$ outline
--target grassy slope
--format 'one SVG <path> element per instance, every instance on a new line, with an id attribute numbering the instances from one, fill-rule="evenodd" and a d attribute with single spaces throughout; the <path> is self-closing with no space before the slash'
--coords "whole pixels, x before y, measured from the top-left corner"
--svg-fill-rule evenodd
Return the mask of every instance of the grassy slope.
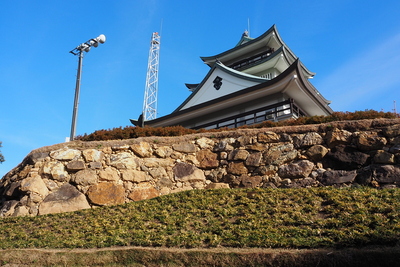
<path id="1" fill-rule="evenodd" d="M 106 207 L 69 213 L 57 214 L 33 217 L 0 218 L 0 249 L 21 248 L 95 248 L 117 246 L 133 246 L 195 248 L 225 247 L 294 248 L 354 247 L 373 245 L 391 246 L 400 244 L 400 189 L 354 188 L 350 189 L 320 188 L 306 189 L 238 189 L 200 190 L 187 191 L 138 202 L 118 206 Z"/>

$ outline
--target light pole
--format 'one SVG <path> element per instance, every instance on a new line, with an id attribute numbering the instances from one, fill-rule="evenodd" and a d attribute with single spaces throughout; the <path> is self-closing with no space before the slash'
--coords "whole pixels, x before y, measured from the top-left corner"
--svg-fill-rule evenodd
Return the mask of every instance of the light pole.
<path id="1" fill-rule="evenodd" d="M 78 62 L 77 76 L 76 83 L 74 102 L 72 120 L 70 137 L 70 141 L 73 141 L 75 137 L 76 129 L 77 115 L 78 111 L 79 99 L 81 76 L 82 62 L 84 53 L 82 52 L 89 52 L 92 46 L 97 47 L 100 42 L 101 44 L 105 43 L 106 39 L 105 35 L 102 34 L 97 37 L 79 45 L 69 52 L 73 54 L 73 55 L 77 55 L 79 59 Z"/>

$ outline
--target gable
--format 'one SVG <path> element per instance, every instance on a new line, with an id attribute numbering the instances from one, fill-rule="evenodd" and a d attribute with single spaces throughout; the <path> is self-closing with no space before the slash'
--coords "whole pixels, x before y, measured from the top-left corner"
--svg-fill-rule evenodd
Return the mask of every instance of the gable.
<path id="1" fill-rule="evenodd" d="M 176 109 L 176 111 L 186 109 L 193 106 L 215 99 L 219 98 L 224 96 L 244 89 L 261 83 L 266 81 L 266 79 L 255 76 L 242 73 L 229 68 L 217 62 L 214 66 L 209 72 L 203 80 L 181 106 Z"/>

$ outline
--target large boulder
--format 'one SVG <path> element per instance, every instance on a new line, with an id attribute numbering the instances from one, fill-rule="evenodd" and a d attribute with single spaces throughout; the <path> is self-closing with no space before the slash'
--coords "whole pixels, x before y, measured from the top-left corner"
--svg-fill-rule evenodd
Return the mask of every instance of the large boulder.
<path id="1" fill-rule="evenodd" d="M 77 159 L 81 154 L 81 150 L 71 149 L 67 147 L 66 147 L 64 148 L 63 148 L 50 152 L 50 157 L 56 160 L 70 160 Z"/>
<path id="2" fill-rule="evenodd" d="M 175 151 L 186 153 L 195 153 L 196 151 L 196 146 L 192 143 L 187 142 L 183 142 L 183 143 L 172 144 L 174 145 L 172 146 Z"/>
<path id="3" fill-rule="evenodd" d="M 379 136 L 377 132 L 361 132 L 355 137 L 356 144 L 359 149 L 364 151 L 379 150 L 381 149 L 386 145 L 387 141 L 384 137 Z"/>
<path id="4" fill-rule="evenodd" d="M 112 183 L 102 182 L 97 184 L 93 185 L 88 189 L 87 196 L 91 203 L 102 206 L 107 205 L 112 205 L 121 204 L 125 203 L 125 191 L 123 186 Z"/>
<path id="5" fill-rule="evenodd" d="M 202 171 L 193 165 L 186 163 L 182 163 L 182 162 L 176 164 L 173 169 L 174 177 L 176 181 L 185 182 L 201 181 L 205 181 L 206 179 L 203 171 Z"/>
<path id="6" fill-rule="evenodd" d="M 315 132 L 308 132 L 310 133 L 302 134 L 298 134 L 293 136 L 293 143 L 295 147 L 295 148 L 308 147 L 315 145 L 319 145 L 323 143 L 323 139 L 320 134 L 319 134 Z"/>
<path id="7" fill-rule="evenodd" d="M 329 168 L 343 170 L 353 170 L 358 169 L 364 166 L 368 163 L 370 159 L 370 155 L 362 152 L 352 147 L 341 145 L 331 149 L 331 151 L 326 154 L 322 161 L 325 168 Z"/>
<path id="8" fill-rule="evenodd" d="M 88 162 L 99 162 L 103 159 L 104 155 L 104 153 L 98 150 L 94 149 L 87 149 L 82 151 L 83 156 L 87 163 Z"/>
<path id="9" fill-rule="evenodd" d="M 159 193 L 154 187 L 151 183 L 145 182 L 144 183 L 140 183 L 133 188 L 131 193 L 128 196 L 128 198 L 134 201 L 138 201 L 142 200 L 149 199 L 156 197 L 160 195 Z"/>
<path id="10" fill-rule="evenodd" d="M 74 175 L 72 177 L 71 181 L 76 184 L 79 185 L 86 186 L 96 184 L 98 181 L 98 177 L 96 171 L 91 169 L 86 169 L 88 170 L 83 170 L 79 171 Z"/>
<path id="11" fill-rule="evenodd" d="M 199 168 L 204 169 L 211 169 L 215 168 L 219 166 L 219 162 L 217 158 L 218 156 L 217 154 L 212 152 L 209 150 L 200 150 L 196 155 L 197 160 L 199 163 Z"/>
<path id="12" fill-rule="evenodd" d="M 134 144 L 130 146 L 133 152 L 140 157 L 144 158 L 145 157 L 149 157 L 152 155 L 153 151 L 149 143 L 145 142 L 141 142 L 137 144 Z"/>
<path id="13" fill-rule="evenodd" d="M 355 170 L 351 171 L 337 170 L 331 170 L 324 172 L 320 181 L 322 184 L 328 186 L 336 184 L 351 183 L 356 179 L 357 173 Z"/>
<path id="14" fill-rule="evenodd" d="M 78 191 L 75 187 L 70 184 L 64 184 L 57 190 L 48 195 L 39 206 L 39 215 L 54 213 L 70 212 L 79 210 L 83 209 L 87 209 L 91 208 L 84 194 Z"/>
<path id="15" fill-rule="evenodd" d="M 47 196 L 49 192 L 48 188 L 47 187 L 42 178 L 38 175 L 31 177 L 29 177 L 21 181 L 20 187 L 20 191 L 30 193 L 35 193 L 39 195 L 43 198 Z"/>
<path id="16" fill-rule="evenodd" d="M 352 136 L 352 133 L 348 131 L 344 130 L 339 130 L 341 129 L 334 128 L 333 130 L 329 131 L 325 137 L 326 142 L 328 146 L 328 147 L 332 148 L 341 145 L 346 145 L 350 144 Z"/>
<path id="17" fill-rule="evenodd" d="M 279 177 L 284 178 L 304 178 L 309 176 L 313 169 L 314 165 L 315 164 L 307 160 L 300 160 L 296 162 L 295 162 L 285 165 L 280 166 L 278 170 L 278 173 Z"/>
<path id="18" fill-rule="evenodd" d="M 372 170 L 373 176 L 378 183 L 387 184 L 400 184 L 400 166 L 390 165 L 374 165 L 373 167 L 372 165 Z"/>

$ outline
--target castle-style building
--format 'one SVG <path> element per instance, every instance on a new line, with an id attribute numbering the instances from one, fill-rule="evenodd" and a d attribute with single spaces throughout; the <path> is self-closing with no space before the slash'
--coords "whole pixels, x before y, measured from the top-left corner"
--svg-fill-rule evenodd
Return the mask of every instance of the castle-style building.
<path id="1" fill-rule="evenodd" d="M 153 120 L 145 121 L 144 125 L 155 127 L 161 127 L 178 125 L 195 129 L 204 128 L 208 129 L 225 127 L 232 128 L 259 123 L 267 120 L 279 121 L 302 116 L 329 115 L 334 111 L 329 107 L 330 101 L 326 100 L 309 81 L 315 74 L 307 69 L 283 41 L 278 32 L 274 25 L 258 38 L 251 38 L 246 31 L 234 48 L 216 55 L 200 58 L 211 68 L 199 84 L 185 84 L 192 93 L 175 111 L 170 114 Z"/>

